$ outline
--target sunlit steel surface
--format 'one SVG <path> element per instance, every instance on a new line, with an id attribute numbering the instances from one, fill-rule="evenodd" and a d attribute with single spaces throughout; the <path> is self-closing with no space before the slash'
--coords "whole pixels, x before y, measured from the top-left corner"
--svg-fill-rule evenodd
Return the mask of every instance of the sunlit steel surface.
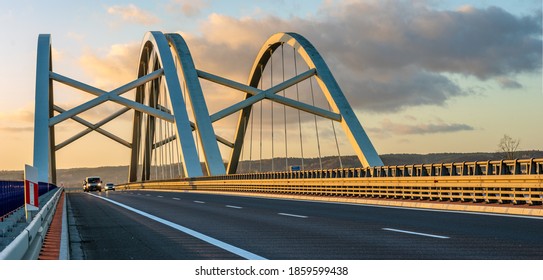
<path id="1" fill-rule="evenodd" d="M 261 67 L 265 67 L 270 60 L 274 51 L 283 44 L 287 44 L 293 47 L 302 58 L 310 69 L 315 69 L 315 76 L 318 83 L 333 111 L 341 116 L 340 123 L 357 155 L 363 166 L 382 166 L 383 163 L 366 133 L 362 127 L 350 105 L 325 62 L 314 46 L 304 37 L 295 33 L 278 33 L 273 35 L 264 43 L 257 56 L 252 68 L 248 83 L 250 86 L 256 89 L 261 79 Z M 235 136 L 234 148 L 231 154 L 228 169 L 228 174 L 234 174 L 237 168 L 246 131 L 251 111 L 251 106 L 245 106 L 240 115 Z M 272 94 L 283 89 L 279 88 L 273 91 L 269 89 L 270 92 L 263 98 L 269 98 L 276 102 L 282 97 Z M 285 102 L 280 103 L 308 112 L 305 108 L 293 102 Z M 264 95 L 263 91 L 257 94 L 247 91 L 246 100 Z"/>
<path id="2" fill-rule="evenodd" d="M 278 33 L 270 37 L 264 44 L 256 58 L 247 85 L 196 69 L 187 44 L 179 34 L 165 34 L 155 31 L 145 34 L 142 44 L 136 79 L 112 91 L 105 91 L 53 72 L 51 56 L 51 37 L 47 33 L 38 37 L 34 149 L 34 166 L 38 168 L 40 182 L 56 182 L 56 167 L 55 152 L 95 130 L 131 150 L 128 182 L 152 180 L 152 168 L 157 165 L 157 150 L 167 145 L 175 145 L 167 152 L 178 160 L 179 174 L 172 177 L 199 177 L 205 175 L 215 176 L 236 173 L 252 107 L 255 103 L 266 100 L 340 123 L 363 167 L 384 165 L 323 59 L 314 47 L 301 35 L 293 33 Z M 267 89 L 257 89 L 262 76 L 260 71 L 269 61 L 274 51 L 285 43 L 292 46 L 307 66 L 308 70 Z M 244 100 L 210 115 L 200 83 L 200 78 L 241 91 L 247 95 Z M 331 111 L 277 94 L 309 78 L 314 78 L 325 96 Z M 53 103 L 53 81 L 97 96 L 91 100 L 70 109 L 64 109 Z M 134 110 L 132 141 L 125 140 L 101 128 L 105 124 L 132 110 Z M 126 107 L 96 123 L 89 122 L 78 115 L 108 101 L 114 102 Z M 239 119 L 233 141 L 215 134 L 213 123 L 239 111 Z M 55 143 L 54 127 L 70 118 L 87 128 L 59 144 Z M 219 142 L 232 150 L 226 169 L 220 153 Z M 131 90 L 136 90 L 135 101 L 121 96 Z M 201 168 L 198 150 L 202 152 L 205 171 Z M 172 161 L 163 165 L 171 165 L 176 161 Z"/>

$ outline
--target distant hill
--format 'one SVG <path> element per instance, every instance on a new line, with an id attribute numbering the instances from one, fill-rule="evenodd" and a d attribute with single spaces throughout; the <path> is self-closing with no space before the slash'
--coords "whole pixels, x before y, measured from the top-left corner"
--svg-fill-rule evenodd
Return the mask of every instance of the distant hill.
<path id="1" fill-rule="evenodd" d="M 67 187 L 81 187 L 86 176 L 100 176 L 105 183 L 111 182 L 117 184 L 126 182 L 128 175 L 128 166 L 106 166 L 108 167 L 87 168 L 83 168 L 61 169 L 57 170 L 57 182 Z M 0 171 L 0 180 L 23 180 L 23 171 Z"/>
<path id="2" fill-rule="evenodd" d="M 502 153 L 479 153 L 443 153 L 421 154 L 385 154 L 380 156 L 385 165 L 393 165 L 416 164 L 439 163 L 462 162 L 494 160 L 499 160 L 505 158 Z M 106 166 L 108 167 L 86 168 L 58 169 L 57 182 L 67 187 L 78 188 L 82 186 L 84 178 L 90 176 L 100 176 L 105 183 L 113 183 L 118 184 L 127 182 L 128 172 L 128 166 Z M 338 157 L 323 157 L 319 163 L 319 158 L 304 159 L 304 169 L 320 169 L 321 163 L 323 169 L 336 168 L 340 166 Z M 254 172 L 259 170 L 268 171 L 272 170 L 272 159 L 266 159 L 261 161 L 257 160 L 253 161 L 244 161 L 240 163 L 238 172 L 242 173 L 252 171 Z M 289 158 L 288 161 L 283 158 L 273 159 L 273 166 L 274 170 L 286 170 L 285 165 L 302 165 L 301 159 L 297 158 Z M 0 180 L 23 180 L 23 171 L 4 171 L 0 170 Z M 543 158 L 543 151 L 522 151 L 518 153 L 518 159 L 533 158 Z M 354 156 L 344 156 L 341 161 L 344 167 L 359 167 L 358 159 Z"/>

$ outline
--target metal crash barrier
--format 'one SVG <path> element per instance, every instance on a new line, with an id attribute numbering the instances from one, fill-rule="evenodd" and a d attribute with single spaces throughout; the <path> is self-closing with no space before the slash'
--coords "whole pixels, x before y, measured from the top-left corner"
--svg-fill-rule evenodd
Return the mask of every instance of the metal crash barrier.
<path id="1" fill-rule="evenodd" d="M 40 210 L 25 229 L 6 247 L 0 252 L 0 260 L 12 260 L 33 259 L 37 259 L 44 239 L 52 219 L 59 198 L 63 190 L 62 188 L 58 188 L 53 196 Z"/>
<path id="2" fill-rule="evenodd" d="M 543 201 L 543 159 L 485 161 L 439 164 L 429 164 L 336 169 L 328 170 L 314 170 L 287 172 L 274 172 L 228 175 L 207 177 L 187 178 L 175 181 L 154 181 L 121 185 L 117 188 L 135 189 L 139 188 L 152 189 L 168 189 L 210 191 L 267 193 L 324 196 L 363 197 L 368 198 L 421 200 L 444 201 L 463 201 L 493 203 L 541 205 Z"/>

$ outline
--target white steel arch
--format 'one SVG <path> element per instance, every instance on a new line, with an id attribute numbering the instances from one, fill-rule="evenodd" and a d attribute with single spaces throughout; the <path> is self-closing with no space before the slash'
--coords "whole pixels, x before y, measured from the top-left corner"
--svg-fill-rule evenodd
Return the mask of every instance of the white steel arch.
<path id="1" fill-rule="evenodd" d="M 177 34 L 164 34 L 157 31 L 153 31 L 146 34 L 143 40 L 138 73 L 138 78 L 162 68 L 166 82 L 167 91 L 172 104 L 176 136 L 184 173 L 190 177 L 203 176 L 196 146 L 192 136 L 192 131 L 196 129 L 203 153 L 205 167 L 208 175 L 220 175 L 225 173 L 225 168 L 215 139 L 215 135 L 209 117 L 207 108 L 189 49 L 182 37 Z M 129 181 L 136 181 L 138 177 L 137 170 L 142 145 L 144 146 L 143 153 L 143 168 L 141 176 L 143 180 L 150 180 L 151 158 L 153 145 L 148 145 L 143 141 L 152 141 L 155 130 L 155 120 L 153 116 L 147 115 L 149 125 L 145 131 L 141 130 L 143 113 L 137 111 L 134 116 L 131 161 L 129 175 Z M 153 91 L 160 90 L 160 86 L 143 87 L 137 89 L 136 99 L 137 103 L 144 103 L 145 99 L 155 98 L 149 102 L 149 106 L 158 107 L 157 97 L 158 93 Z M 186 92 L 191 101 L 192 111 L 194 115 L 195 123 L 190 122 L 187 111 L 187 104 L 183 97 L 180 79 L 182 78 L 184 83 Z M 174 61 L 174 56 L 179 59 L 182 77 L 178 77 Z"/>
<path id="2" fill-rule="evenodd" d="M 312 44 L 302 36 L 296 33 L 275 33 L 263 45 L 253 64 L 247 85 L 255 90 L 247 91 L 245 102 L 249 104 L 243 107 L 239 118 L 233 147 L 227 171 L 230 174 L 236 173 L 244 140 L 253 102 L 246 102 L 247 100 L 268 98 L 274 101 L 327 118 L 340 123 L 363 166 L 382 166 L 383 163 L 348 102 L 324 60 Z M 265 94 L 256 89 L 261 78 L 260 69 L 266 66 L 274 51 L 283 44 L 287 44 L 295 48 L 298 53 L 312 70 L 305 72 L 309 75 L 315 75 L 317 81 L 327 100 L 335 114 L 329 114 L 310 107 L 309 105 L 297 102 L 285 100 L 274 93 L 279 91 L 272 90 L 271 93 Z M 298 76 L 300 80 L 307 78 L 303 73 Z M 281 83 L 286 87 L 292 84 Z"/>
<path id="3" fill-rule="evenodd" d="M 38 52 L 37 61 L 34 148 L 34 166 L 38 168 L 39 181 L 56 183 L 55 152 L 92 131 L 98 132 L 130 149 L 131 155 L 128 181 L 133 182 L 139 179 L 143 181 L 151 180 L 152 153 L 160 146 L 175 141 L 184 174 L 188 177 L 203 176 L 196 140 L 201 147 L 207 175 L 231 174 L 236 172 L 251 110 L 253 104 L 265 99 L 332 120 L 341 124 L 363 166 L 378 166 L 383 164 L 372 144 L 323 59 L 310 42 L 297 33 L 276 33 L 265 42 L 253 64 L 247 85 L 233 81 L 196 69 L 186 42 L 179 34 L 165 34 L 155 31 L 145 34 L 142 44 L 136 80 L 108 92 L 53 72 L 51 54 L 51 37 L 47 34 L 41 34 L 38 39 Z M 275 50 L 283 44 L 292 45 L 310 69 L 263 91 L 257 88 L 261 75 L 259 69 L 267 64 Z M 247 93 L 244 100 L 210 115 L 204 97 L 199 77 Z M 326 110 L 276 94 L 281 91 L 314 76 L 333 111 Z M 53 84 L 54 80 L 98 97 L 68 110 L 55 105 L 53 101 Z M 127 141 L 100 127 L 117 117 L 134 108 L 132 143 Z M 97 123 L 90 123 L 77 115 L 110 100 L 125 107 Z M 241 110 L 233 143 L 215 134 L 212 123 Z M 61 143 L 55 144 L 55 125 L 71 118 L 88 128 Z M 174 125 L 173 134 L 166 139 L 156 140 L 157 121 Z M 219 142 L 233 149 L 226 170 L 218 147 Z M 160 103 L 160 95 L 166 93 L 171 103 L 170 110 Z M 120 95 L 136 88 L 136 100 L 130 100 Z M 187 108 L 189 100 L 195 123 L 190 122 Z M 181 69 L 176 69 L 176 58 Z M 193 130 L 198 137 L 194 139 Z"/>

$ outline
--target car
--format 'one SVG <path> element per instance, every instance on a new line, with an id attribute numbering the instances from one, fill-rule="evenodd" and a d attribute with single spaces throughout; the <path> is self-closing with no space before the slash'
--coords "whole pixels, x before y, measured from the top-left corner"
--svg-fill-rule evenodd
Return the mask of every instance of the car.
<path id="1" fill-rule="evenodd" d="M 107 190 L 105 191 L 111 190 L 115 191 L 115 185 L 112 183 L 107 183 L 104 188 L 104 190 Z"/>
<path id="2" fill-rule="evenodd" d="M 102 182 L 99 176 L 88 176 L 90 177 L 86 177 L 84 182 L 83 187 L 84 192 L 97 191 L 101 192 L 102 190 Z"/>

